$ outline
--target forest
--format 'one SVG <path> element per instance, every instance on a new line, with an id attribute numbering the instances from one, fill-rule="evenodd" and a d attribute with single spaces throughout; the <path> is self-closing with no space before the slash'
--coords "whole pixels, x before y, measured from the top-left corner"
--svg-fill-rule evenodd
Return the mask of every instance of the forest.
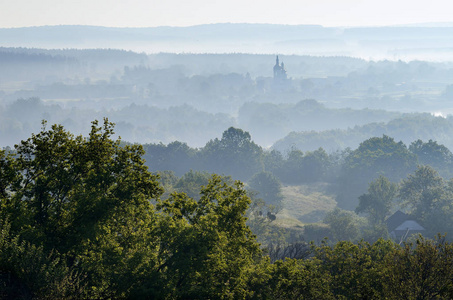
<path id="1" fill-rule="evenodd" d="M 200 175 L 190 171 L 179 180 L 170 194 L 165 189 L 172 176 L 151 173 L 145 164 L 143 147 L 137 144 L 131 145 L 112 139 L 114 124 L 105 119 L 103 123 L 93 122 L 88 136 L 75 136 L 60 125 L 49 126 L 42 122 L 42 130 L 14 147 L 0 152 L 0 250 L 0 296 L 9 299 L 151 298 L 156 299 L 336 299 L 340 298 L 355 299 L 445 299 L 453 296 L 453 287 L 449 279 L 453 274 L 453 245 L 442 234 L 430 239 L 420 236 L 404 243 L 397 243 L 381 237 L 372 242 L 362 240 L 354 243 L 346 237 L 334 236 L 339 242 L 331 243 L 327 238 L 318 244 L 308 244 L 301 240 L 290 243 L 269 243 L 265 249 L 253 232 L 254 227 L 268 228 L 274 214 L 255 213 L 260 203 L 244 184 L 227 176 L 209 175 L 206 184 L 196 190 L 191 189 L 199 182 Z M 370 184 L 367 192 L 359 197 L 357 212 L 367 213 L 373 230 L 378 230 L 393 198 L 398 192 L 404 204 L 410 207 L 413 215 L 424 221 L 452 216 L 445 211 L 434 211 L 439 208 L 448 210 L 452 185 L 445 181 L 430 166 L 420 166 L 398 186 L 382 175 Z M 370 165 L 384 158 L 369 154 L 365 148 L 379 150 L 385 149 L 393 154 L 384 157 L 402 158 L 408 168 L 400 172 L 411 171 L 411 161 L 432 159 L 428 152 L 451 155 L 445 148 L 434 142 L 415 141 L 409 148 L 386 136 L 365 141 L 345 159 L 346 172 L 358 174 L 368 164 L 353 164 L 352 160 L 368 160 Z M 222 139 L 209 142 L 212 151 L 222 151 L 233 138 L 236 142 L 230 145 L 257 155 L 257 147 L 243 130 L 231 128 L 224 132 Z M 345 225 L 349 229 L 348 216 L 337 208 L 325 218 L 333 233 Z M 259 186 L 260 180 L 253 176 L 249 186 Z M 236 153 L 237 158 L 249 158 L 242 152 Z M 266 230 L 272 237 L 279 234 L 273 230 Z"/>
<path id="2" fill-rule="evenodd" d="M 148 53 L 114 49 L 0 47 L 0 299 L 448 299 L 453 298 L 453 242 L 453 120 L 450 102 L 453 98 L 453 66 L 449 61 L 377 60 L 342 55 L 326 56 L 229 53 Z M 351 29 L 341 32 L 341 37 L 354 40 L 368 30 Z M 51 28 L 56 33 L 67 30 L 78 36 L 79 27 Z M 272 74 L 276 67 L 284 70 L 284 78 Z M 109 36 L 123 32 L 97 28 Z M 332 34 L 330 30 L 312 27 L 313 32 Z M 29 29 L 39 37 L 42 28 Z M 146 38 L 146 30 L 134 32 Z M 188 34 L 203 27 L 187 29 Z"/>

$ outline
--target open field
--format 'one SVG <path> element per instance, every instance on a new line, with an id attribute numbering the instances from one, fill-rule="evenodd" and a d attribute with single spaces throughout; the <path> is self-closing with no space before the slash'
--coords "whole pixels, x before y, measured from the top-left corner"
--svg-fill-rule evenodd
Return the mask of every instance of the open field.
<path id="1" fill-rule="evenodd" d="M 278 214 L 277 223 L 283 227 L 297 227 L 302 226 L 307 223 L 312 223 L 321 222 L 327 212 L 335 208 L 336 202 L 333 195 L 332 195 L 327 192 L 328 184 L 324 183 L 316 183 L 312 184 L 293 186 L 286 186 L 282 187 L 283 201 L 283 209 Z"/>

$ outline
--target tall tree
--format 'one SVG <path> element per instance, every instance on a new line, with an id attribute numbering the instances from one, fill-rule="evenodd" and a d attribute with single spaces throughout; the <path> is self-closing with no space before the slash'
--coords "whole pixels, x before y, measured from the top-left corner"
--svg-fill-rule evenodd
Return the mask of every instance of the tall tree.
<path id="1" fill-rule="evenodd" d="M 328 213 L 324 219 L 324 223 L 328 224 L 331 230 L 332 236 L 335 242 L 340 241 L 354 241 L 358 239 L 359 231 L 358 221 L 358 217 L 352 212 L 343 210 L 336 208 Z"/>
<path id="2" fill-rule="evenodd" d="M 443 145 L 438 144 L 436 141 L 430 140 L 425 143 L 421 139 L 415 141 L 409 146 L 409 150 L 417 156 L 419 164 L 429 165 L 436 169 L 440 173 L 445 175 L 449 175 L 451 174 L 449 170 L 453 162 L 453 155 L 449 149 Z"/>
<path id="3" fill-rule="evenodd" d="M 414 154 L 410 153 L 405 145 L 401 142 L 396 142 L 392 137 L 385 136 L 371 138 L 361 143 L 359 147 L 347 156 L 339 177 L 339 182 L 337 194 L 337 202 L 340 207 L 353 210 L 358 205 L 357 200 L 359 196 L 365 192 L 370 182 L 382 175 L 386 177 L 393 182 L 397 182 L 404 178 L 416 168 L 416 158 Z"/>
<path id="4" fill-rule="evenodd" d="M 138 145 L 120 147 L 120 141 L 112 140 L 113 124 L 105 120 L 103 125 L 99 126 L 97 121 L 93 122 L 91 132 L 87 138 L 80 136 L 75 137 L 59 125 L 54 125 L 47 131 L 45 122 L 41 132 L 16 146 L 14 162 L 15 174 L 19 183 L 10 185 L 1 201 L 2 217 L 11 220 L 11 232 L 32 243 L 43 246 L 44 251 L 56 251 L 64 255 L 70 264 L 76 265 L 88 273 L 89 290 L 97 292 L 96 297 L 120 297 L 130 286 L 131 274 L 138 274 L 144 263 L 138 257 L 152 257 L 152 249 L 157 245 L 155 240 L 150 237 L 149 232 L 156 220 L 150 200 L 159 197 L 162 191 L 156 177 L 149 172 L 142 159 L 143 149 Z M 9 172 L 7 167 L 1 177 L 6 178 Z M 8 161 L 3 156 L 2 163 L 8 165 Z"/>
<path id="5" fill-rule="evenodd" d="M 228 130 L 224 131 L 221 140 L 216 139 L 209 141 L 201 151 L 201 158 L 204 162 L 206 170 L 212 172 L 231 176 L 235 179 L 243 180 L 247 180 L 254 174 L 263 170 L 263 151 L 261 147 L 253 142 L 249 133 L 238 128 L 230 127 Z"/>
<path id="6" fill-rule="evenodd" d="M 257 197 L 262 199 L 268 204 L 276 206 L 281 206 L 282 203 L 281 185 L 280 181 L 270 172 L 260 172 L 251 177 L 249 182 L 249 186 L 251 190 L 258 192 Z"/>
<path id="7" fill-rule="evenodd" d="M 391 183 L 386 177 L 382 176 L 372 182 L 371 182 L 368 188 L 368 193 L 364 194 L 359 197 L 359 204 L 355 211 L 358 213 L 367 213 L 369 216 L 370 223 L 375 226 L 382 224 L 390 212 L 393 201 L 396 196 L 398 191 L 398 187 L 396 183 Z"/>
<path id="8" fill-rule="evenodd" d="M 433 168 L 429 166 L 419 166 L 416 171 L 401 182 L 399 193 L 400 198 L 404 207 L 408 207 L 416 218 L 421 221 L 425 221 L 426 217 L 433 209 L 440 208 L 444 199 L 445 185 L 443 180 Z"/>
<path id="9" fill-rule="evenodd" d="M 242 184 L 237 181 L 233 186 L 229 185 L 219 176 L 213 175 L 208 185 L 201 190 L 201 198 L 197 201 L 184 194 L 175 193 L 168 199 L 159 203 L 158 207 L 162 212 L 163 220 L 159 222 L 157 234 L 161 240 L 161 245 L 158 258 L 157 278 L 148 282 L 162 297 L 169 298 L 189 299 L 198 298 L 243 298 L 244 286 L 250 268 L 259 257 L 261 252 L 255 238 L 246 224 L 246 219 L 245 215 L 250 201 Z"/>

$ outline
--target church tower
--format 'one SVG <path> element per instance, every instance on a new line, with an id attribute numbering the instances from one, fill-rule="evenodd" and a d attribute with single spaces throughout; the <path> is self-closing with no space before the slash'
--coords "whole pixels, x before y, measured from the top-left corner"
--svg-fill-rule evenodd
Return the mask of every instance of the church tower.
<path id="1" fill-rule="evenodd" d="M 274 80 L 279 80 L 283 81 L 287 79 L 287 76 L 286 71 L 284 67 L 284 63 L 282 62 L 280 65 L 278 54 L 276 57 L 276 63 L 273 69 L 274 75 Z"/>

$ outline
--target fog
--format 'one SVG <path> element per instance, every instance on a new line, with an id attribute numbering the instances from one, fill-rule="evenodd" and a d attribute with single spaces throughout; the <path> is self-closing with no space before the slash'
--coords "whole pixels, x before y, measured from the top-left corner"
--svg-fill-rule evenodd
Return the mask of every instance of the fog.
<path id="1" fill-rule="evenodd" d="M 273 69 L 276 64 L 276 54 L 213 54 L 167 53 L 149 54 L 110 49 L 53 49 L 0 47 L 1 147 L 12 146 L 39 129 L 43 118 L 50 123 L 61 123 L 77 134 L 88 131 L 91 120 L 107 117 L 117 124 L 116 130 L 124 141 L 140 143 L 168 143 L 176 140 L 184 142 L 193 147 L 201 147 L 231 126 L 239 127 L 250 132 L 254 141 L 265 147 L 271 147 L 278 141 L 277 148 L 282 151 L 295 144 L 302 150 L 312 150 L 322 146 L 331 151 L 357 146 L 360 140 L 372 134 L 394 134 L 390 121 L 399 120 L 403 123 L 408 119 L 408 113 L 427 113 L 435 120 L 450 115 L 453 95 L 453 64 L 449 62 L 374 60 L 366 60 L 354 57 L 336 56 L 279 55 L 280 62 L 284 63 L 286 79 L 274 78 Z M 339 143 L 311 143 L 306 139 L 288 142 L 287 135 L 292 132 L 310 132 L 310 137 L 329 136 L 329 130 L 339 130 L 351 138 Z M 416 135 L 414 126 L 410 125 L 410 129 L 397 134 L 397 138 L 410 143 Z M 439 142 L 453 146 L 449 138 L 450 132 L 438 134 Z M 379 130 L 372 132 L 359 129 L 368 124 L 378 124 Z M 426 132 L 425 137 L 437 136 L 435 132 Z"/>
<path id="2" fill-rule="evenodd" d="M 384 223 L 400 208 L 425 227 L 429 236 L 453 230 L 453 191 L 452 187 L 453 163 L 453 58 L 451 54 L 453 27 L 422 27 L 327 28 L 319 26 L 293 26 L 246 24 L 215 24 L 182 28 L 169 27 L 129 29 L 80 26 L 64 26 L 0 29 L 0 144 L 3 163 L 14 158 L 3 154 L 20 153 L 22 147 L 13 146 L 57 123 L 73 134 L 87 136 L 94 120 L 107 119 L 115 124 L 113 139 L 121 138 L 115 149 L 133 149 L 144 158 L 133 157 L 156 174 L 165 190 L 164 198 L 175 192 L 183 192 L 196 199 L 202 186 L 209 182 L 210 173 L 220 174 L 226 183 L 236 179 L 244 182 L 252 203 L 248 211 L 252 230 L 265 245 L 283 241 L 289 243 L 330 238 L 334 241 L 345 240 L 374 242 L 380 237 L 388 238 L 394 230 Z M 373 194 L 373 187 L 382 186 L 390 191 L 384 211 L 377 216 L 365 201 L 384 198 Z M 437 195 L 426 196 L 418 182 L 427 178 Z M 346 220 L 353 232 L 346 233 L 334 222 Z M 41 148 L 60 148 L 60 141 Z M 143 144 L 136 148 L 122 147 L 128 143 Z M 104 129 L 110 139 L 110 126 L 106 121 Z M 77 140 L 90 142 L 91 137 Z M 423 195 L 421 201 L 412 195 Z"/>
<path id="3" fill-rule="evenodd" d="M 450 38 L 453 32 L 453 26 L 447 23 L 436 26 L 428 24 L 405 26 L 367 27 L 326 27 L 314 25 L 226 24 L 201 25 L 185 27 L 121 28 L 116 28 L 89 26 L 50 26 L 19 28 L 0 28 L 0 46 L 55 49 L 68 48 L 86 49 L 91 48 L 104 48 L 129 50 L 151 54 L 163 52 L 178 53 L 237 53 L 301 55 L 328 56 L 349 56 L 362 58 L 368 60 L 380 60 L 384 59 L 409 61 L 414 60 L 451 61 L 453 57 L 451 50 L 453 42 Z"/>
<path id="4" fill-rule="evenodd" d="M 1 146 L 11 146 L 38 130 L 43 119 L 51 123 L 61 123 L 77 134 L 86 132 L 92 120 L 107 117 L 117 124 L 116 131 L 125 141 L 140 143 L 167 143 L 177 140 L 194 147 L 201 147 L 232 125 L 250 132 L 254 141 L 265 147 L 277 147 L 281 152 L 296 144 L 301 150 L 314 150 L 321 146 L 331 151 L 357 146 L 360 140 L 374 134 L 392 134 L 407 143 L 416 137 L 415 128 L 397 133 L 390 122 L 409 122 L 407 113 L 426 113 L 437 116 L 433 120 L 448 116 L 452 112 L 450 103 L 453 98 L 453 64 L 448 60 L 449 39 L 444 38 L 453 32 L 451 27 L 416 27 L 330 28 L 319 26 L 294 26 L 247 24 L 216 24 L 182 28 L 170 27 L 127 29 L 83 26 L 54 26 L 10 29 L 0 29 L 0 47 Z M 282 81 L 273 77 L 276 53 L 284 64 L 286 78 Z M 440 142 L 453 146 L 448 133 L 425 132 L 425 137 L 438 136 Z M 346 137 L 340 142 L 322 139 L 338 131 Z M 379 127 L 373 133 L 365 128 Z"/>

